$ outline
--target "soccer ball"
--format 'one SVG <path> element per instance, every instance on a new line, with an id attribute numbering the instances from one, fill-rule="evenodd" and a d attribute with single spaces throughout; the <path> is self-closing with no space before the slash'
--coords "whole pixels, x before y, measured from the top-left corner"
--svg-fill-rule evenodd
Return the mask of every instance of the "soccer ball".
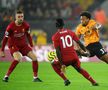
<path id="1" fill-rule="evenodd" d="M 52 62 L 55 58 L 56 60 L 56 52 L 54 51 L 50 51 L 49 53 L 48 51 L 48 56 L 47 57 L 50 62 Z"/>

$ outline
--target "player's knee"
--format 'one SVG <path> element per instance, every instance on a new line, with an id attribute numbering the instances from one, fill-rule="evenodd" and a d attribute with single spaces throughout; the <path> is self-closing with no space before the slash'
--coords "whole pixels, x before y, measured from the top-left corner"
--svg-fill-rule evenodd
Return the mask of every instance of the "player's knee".
<path id="1" fill-rule="evenodd" d="M 28 53 L 28 57 L 32 59 L 32 61 L 37 61 L 37 58 L 35 54 L 31 51 Z"/>
<path id="2" fill-rule="evenodd" d="M 99 59 L 107 63 L 108 65 L 108 54 L 106 54 Z"/>
<path id="3" fill-rule="evenodd" d="M 32 56 L 31 59 L 32 57 L 32 61 L 37 61 L 37 60 L 36 56 Z"/>
<path id="4" fill-rule="evenodd" d="M 13 55 L 14 59 L 18 61 L 21 61 L 22 59 L 22 54 L 19 52 L 15 52 Z"/>

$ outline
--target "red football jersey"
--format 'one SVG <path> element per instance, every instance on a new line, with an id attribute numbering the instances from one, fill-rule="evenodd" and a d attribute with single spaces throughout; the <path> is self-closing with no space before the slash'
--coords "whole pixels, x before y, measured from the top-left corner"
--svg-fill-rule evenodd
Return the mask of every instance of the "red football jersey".
<path id="1" fill-rule="evenodd" d="M 74 44 L 73 39 L 75 41 L 79 41 L 79 39 L 75 34 L 75 33 L 70 30 L 66 29 L 61 29 L 63 30 L 60 30 L 53 35 L 52 38 L 53 43 L 55 48 L 60 47 L 61 54 L 62 56 L 62 60 L 73 60 L 71 59 L 75 56 L 73 56 L 74 54 L 76 57 L 76 53 L 74 49 Z"/>
<path id="2" fill-rule="evenodd" d="M 19 46 L 20 47 L 26 44 L 27 44 L 26 38 L 26 34 L 30 32 L 29 29 L 29 24 L 28 23 L 24 21 L 22 25 L 20 26 L 16 26 L 15 22 L 11 22 L 8 26 L 5 33 L 5 37 L 8 37 L 8 45 L 9 47 L 14 46 Z"/>

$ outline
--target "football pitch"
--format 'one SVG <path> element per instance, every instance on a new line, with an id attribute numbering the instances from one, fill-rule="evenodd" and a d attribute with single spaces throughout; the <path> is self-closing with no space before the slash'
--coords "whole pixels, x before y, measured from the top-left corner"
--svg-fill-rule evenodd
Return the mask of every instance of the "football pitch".
<path id="1" fill-rule="evenodd" d="M 104 63 L 94 62 L 90 63 L 82 63 L 82 67 L 86 69 L 91 75 L 99 84 L 101 86 L 92 86 L 90 82 L 89 82 L 78 73 L 75 69 L 70 66 L 68 67 L 66 71 L 66 75 L 71 82 L 72 83 L 68 86 L 64 86 L 64 82 L 53 70 L 50 64 L 51 63 L 43 62 L 39 63 L 39 78 L 43 80 L 43 82 L 32 82 L 32 72 L 31 63 L 29 62 L 22 62 L 16 67 L 14 71 L 11 75 L 9 79 L 9 82 L 2 82 L 2 79 L 8 68 L 10 64 L 10 62 L 0 62 L 0 90 L 108 90 L 108 65 Z"/>

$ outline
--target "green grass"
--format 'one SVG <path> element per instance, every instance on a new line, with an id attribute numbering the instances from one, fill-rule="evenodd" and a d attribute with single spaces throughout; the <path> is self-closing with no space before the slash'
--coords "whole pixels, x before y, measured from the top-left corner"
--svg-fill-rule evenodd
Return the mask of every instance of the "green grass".
<path id="1" fill-rule="evenodd" d="M 22 62 L 19 64 L 11 75 L 8 83 L 4 82 L 2 82 L 2 78 L 3 78 L 10 64 L 10 62 L 0 62 L 0 90 L 108 90 L 108 65 L 104 63 L 82 63 L 82 67 L 86 69 L 91 75 L 100 85 L 101 86 L 95 87 L 97 86 L 92 86 L 89 82 L 78 73 L 70 66 L 67 68 L 66 75 L 71 82 L 72 83 L 68 86 L 64 86 L 64 82 L 63 81 L 53 70 L 49 63 L 44 63 L 46 62 L 40 63 L 39 64 L 39 76 L 43 81 L 42 83 L 36 82 L 32 82 L 32 72 L 31 63 L 27 62 Z"/>

